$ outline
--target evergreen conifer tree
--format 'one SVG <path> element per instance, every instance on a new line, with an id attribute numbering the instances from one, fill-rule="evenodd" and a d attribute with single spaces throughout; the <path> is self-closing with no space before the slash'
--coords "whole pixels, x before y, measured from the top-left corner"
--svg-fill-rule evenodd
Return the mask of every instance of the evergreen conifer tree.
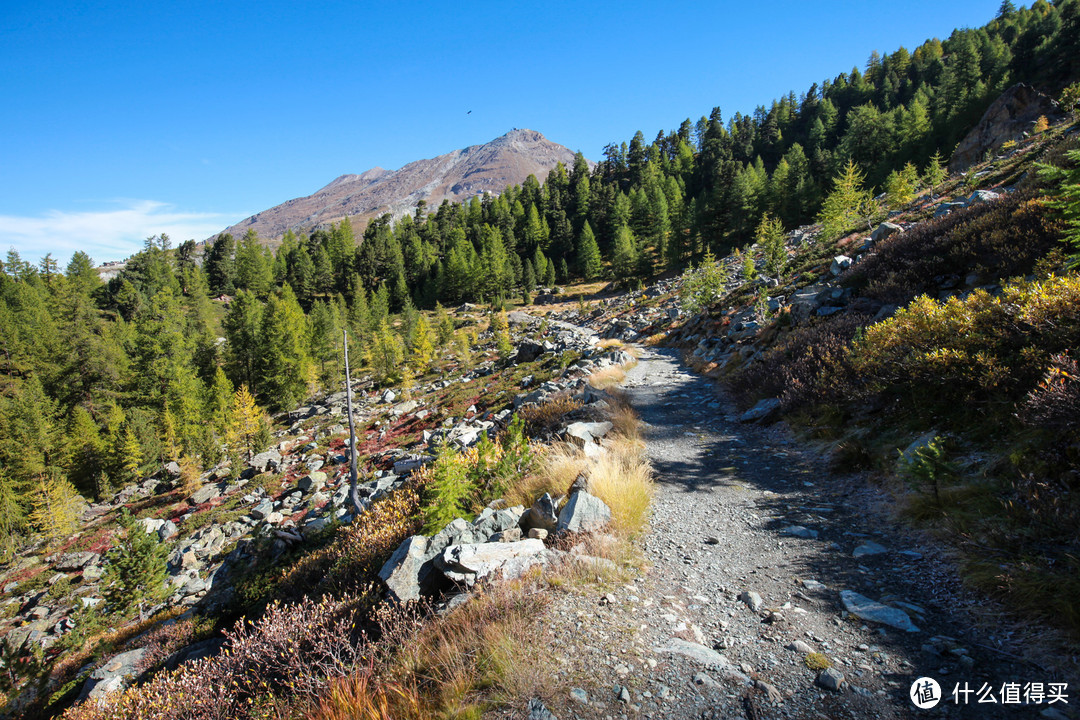
<path id="1" fill-rule="evenodd" d="M 121 514 L 119 522 L 124 531 L 124 538 L 107 553 L 103 581 L 106 601 L 114 611 L 124 614 L 134 607 L 138 609 L 140 620 L 145 620 L 146 606 L 164 597 L 166 590 L 167 566 L 167 546 L 160 541 L 155 533 L 147 533 L 125 507 Z"/>
<path id="2" fill-rule="evenodd" d="M 865 208 L 871 197 L 870 192 L 863 187 L 864 175 L 853 161 L 849 160 L 839 176 L 835 179 L 833 192 L 826 198 L 818 217 L 823 226 L 823 233 L 826 239 L 834 239 L 855 226 L 865 215 Z"/>
<path id="3" fill-rule="evenodd" d="M 769 213 L 766 213 L 759 224 L 755 237 L 755 241 L 764 254 L 766 274 L 779 282 L 787 265 L 787 247 L 783 227 L 780 220 Z"/>
<path id="4" fill-rule="evenodd" d="M 589 223 L 585 221 L 580 236 L 577 255 L 577 266 L 579 274 L 587 281 L 595 280 L 599 277 L 603 269 L 601 256 L 595 235 Z"/>

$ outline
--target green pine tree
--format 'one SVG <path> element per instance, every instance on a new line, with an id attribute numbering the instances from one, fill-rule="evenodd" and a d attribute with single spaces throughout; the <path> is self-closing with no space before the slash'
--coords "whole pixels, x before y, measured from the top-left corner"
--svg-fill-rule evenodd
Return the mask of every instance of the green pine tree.
<path id="1" fill-rule="evenodd" d="M 144 620 L 147 606 L 163 598 L 166 592 L 167 562 L 168 548 L 154 533 L 147 533 L 142 525 L 137 522 L 125 507 L 118 521 L 124 531 L 124 538 L 115 544 L 106 556 L 105 573 L 102 580 L 106 601 L 113 612 L 127 614 L 133 607 L 138 610 L 140 619 Z"/>
<path id="2" fill-rule="evenodd" d="M 598 244 L 590 224 L 586 221 L 583 225 L 578 245 L 577 260 L 578 273 L 586 280 L 591 281 L 597 279 L 603 271 L 602 260 Z"/>

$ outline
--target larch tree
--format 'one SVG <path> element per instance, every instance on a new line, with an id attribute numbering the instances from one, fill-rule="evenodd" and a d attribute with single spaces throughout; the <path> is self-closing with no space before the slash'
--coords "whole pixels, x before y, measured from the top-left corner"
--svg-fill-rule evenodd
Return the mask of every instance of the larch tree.
<path id="1" fill-rule="evenodd" d="M 864 176 L 854 161 L 849 160 L 840 174 L 834 181 L 834 188 L 824 202 L 818 217 L 822 225 L 825 238 L 834 239 L 857 225 L 866 215 L 867 204 L 871 201 L 871 193 L 863 187 Z"/>
<path id="2" fill-rule="evenodd" d="M 763 253 L 765 262 L 764 266 L 766 274 L 779 282 L 786 268 L 788 258 L 787 247 L 783 228 L 780 219 L 766 212 L 759 224 L 755 236 L 755 241 Z"/>
<path id="3" fill-rule="evenodd" d="M 229 445 L 236 450 L 244 450 L 249 461 L 253 455 L 255 446 L 255 440 L 260 430 L 262 413 L 253 396 L 249 391 L 247 387 L 242 385 L 233 396 L 231 412 L 232 419 L 229 431 Z"/>

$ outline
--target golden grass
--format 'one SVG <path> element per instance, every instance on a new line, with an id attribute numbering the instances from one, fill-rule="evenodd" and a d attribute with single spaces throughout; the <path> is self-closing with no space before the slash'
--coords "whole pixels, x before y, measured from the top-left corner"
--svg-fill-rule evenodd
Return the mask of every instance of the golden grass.
<path id="1" fill-rule="evenodd" d="M 640 439 L 640 422 L 625 392 L 618 388 L 612 388 L 607 391 L 609 397 L 607 418 L 613 425 L 613 431 L 616 435 L 635 440 Z"/>
<path id="2" fill-rule="evenodd" d="M 590 375 L 588 382 L 595 388 L 605 390 L 617 386 L 625 379 L 626 371 L 623 366 L 611 366 L 597 371 Z"/>
<path id="3" fill-rule="evenodd" d="M 616 437 L 605 453 L 594 460 L 588 471 L 588 490 L 607 504 L 612 512 L 612 526 L 616 533 L 625 538 L 637 537 L 646 527 L 649 515 L 649 509 L 654 492 L 654 484 L 650 465 L 644 453 L 644 444 L 635 438 Z"/>
<path id="4" fill-rule="evenodd" d="M 623 349 L 626 347 L 624 343 L 617 339 L 612 338 L 601 340 L 598 346 L 601 350 L 616 349 Z"/>
<path id="5" fill-rule="evenodd" d="M 327 693 L 313 710 L 305 715 L 310 720 L 424 720 L 433 716 L 421 704 L 419 694 L 414 686 L 407 686 L 374 677 L 370 669 L 366 669 L 349 677 L 333 681 Z"/>
<path id="6" fill-rule="evenodd" d="M 554 497 L 564 494 L 579 474 L 585 470 L 587 460 L 582 452 L 571 443 L 554 443 L 544 448 L 538 460 L 536 470 L 519 478 L 505 495 L 508 506 L 521 505 L 529 508 L 536 498 L 549 491 Z"/>

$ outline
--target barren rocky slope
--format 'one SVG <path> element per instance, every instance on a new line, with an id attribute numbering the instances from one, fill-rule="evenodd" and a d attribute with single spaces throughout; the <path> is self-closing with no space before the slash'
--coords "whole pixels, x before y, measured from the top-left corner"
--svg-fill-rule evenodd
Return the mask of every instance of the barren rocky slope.
<path id="1" fill-rule="evenodd" d="M 400 217 L 413 211 L 420 200 L 426 201 L 429 208 L 435 208 L 445 200 L 462 201 L 483 192 L 500 193 L 509 185 L 520 184 L 531 174 L 542 180 L 559 161 L 570 168 L 574 159 L 574 152 L 545 138 L 541 133 L 526 129 L 515 129 L 485 144 L 472 146 L 429 159 L 415 161 L 395 171 L 390 171 L 377 167 L 358 175 L 343 175 L 311 195 L 291 200 L 256 214 L 224 230 L 239 238 L 252 228 L 265 240 L 278 240 L 289 228 L 296 232 L 307 231 L 336 222 L 348 216 L 355 225 L 362 226 L 368 219 L 387 213 Z"/>

